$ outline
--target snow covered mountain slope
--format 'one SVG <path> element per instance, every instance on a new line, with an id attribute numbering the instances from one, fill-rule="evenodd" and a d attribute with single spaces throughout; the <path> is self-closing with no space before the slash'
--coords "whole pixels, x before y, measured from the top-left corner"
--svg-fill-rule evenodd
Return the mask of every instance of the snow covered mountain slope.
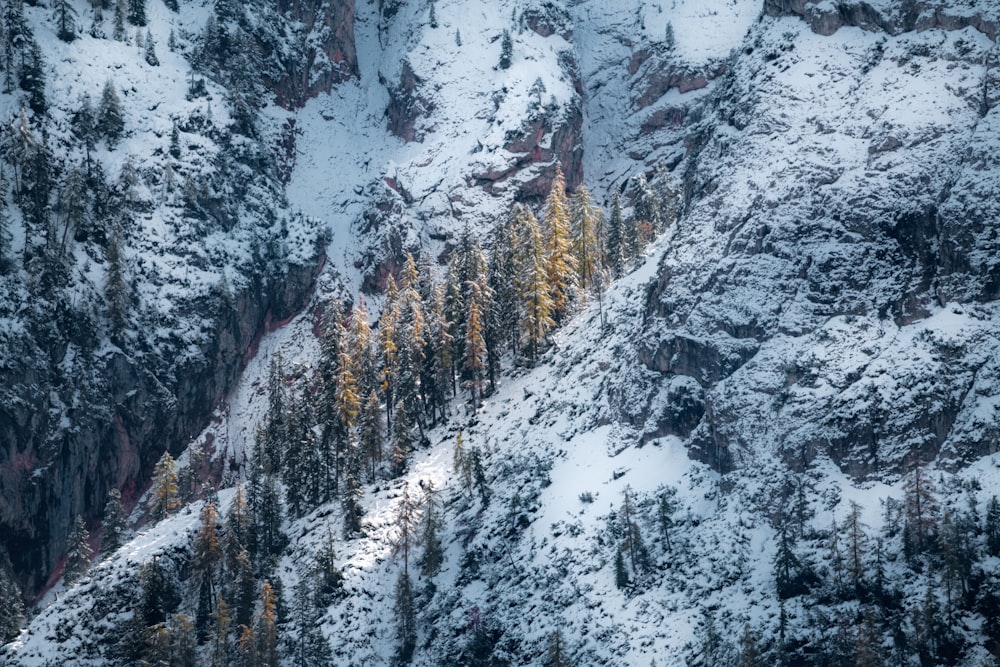
<path id="1" fill-rule="evenodd" d="M 910 664 L 990 664 L 997 654 L 998 557 L 989 501 L 997 486 L 997 218 L 996 3 L 924 2 L 498 2 L 384 2 L 354 6 L 357 71 L 293 110 L 271 105 L 261 111 L 261 126 L 286 153 L 281 172 L 290 206 L 331 227 L 327 267 L 317 289 L 316 308 L 264 343 L 229 405 L 202 436 L 238 477 L 266 401 L 261 385 L 273 349 L 302 364 L 316 365 L 319 315 L 361 291 L 377 292 L 409 249 L 440 257 L 467 223 L 482 238 L 515 200 L 537 203 L 547 190 L 557 156 L 574 185 L 586 181 L 602 198 L 637 173 L 671 169 L 685 189 L 686 213 L 604 303 L 610 329 L 602 334 L 593 304 L 555 336 L 555 346 L 535 369 L 516 369 L 481 409 L 431 431 L 403 478 L 365 487 L 363 536 L 341 538 L 341 505 L 332 503 L 284 526 L 290 541 L 277 566 L 287 598 L 300 580 L 307 580 L 328 540 L 344 576 L 342 589 L 324 604 L 317 619 L 336 664 L 390 664 L 398 653 L 395 586 L 401 569 L 397 515 L 401 498 L 432 481 L 443 501 L 442 570 L 417 579 L 416 664 L 554 664 L 549 650 L 558 629 L 575 664 L 866 664 L 867 656 Z M 110 660 L 109 642 L 92 642 L 96 625 L 124 619 L 135 605 L 120 582 L 137 574 L 120 553 L 41 612 L 6 654 L 14 664 Z M 182 584 L 197 516 L 192 513 L 149 529 L 132 551 L 163 539 Z M 451 462 L 456 433 L 482 453 L 482 482 L 468 489 Z M 285 661 L 291 664 L 309 625 L 298 618 L 285 625 Z M 118 587 L 92 614 L 77 613 L 91 604 L 102 580 Z M 193 616 L 199 600 L 189 589 L 176 608 Z M 81 620 L 65 639 L 51 635 L 71 615 Z M 505 28 L 513 44 L 509 68 L 501 67 Z M 933 499 L 927 517 L 914 508 L 914 498 Z"/>

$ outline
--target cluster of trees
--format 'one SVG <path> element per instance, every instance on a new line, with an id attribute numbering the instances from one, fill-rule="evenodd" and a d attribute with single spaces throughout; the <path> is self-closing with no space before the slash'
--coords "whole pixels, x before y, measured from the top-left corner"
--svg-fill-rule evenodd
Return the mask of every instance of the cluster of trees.
<path id="1" fill-rule="evenodd" d="M 942 478 L 937 482 L 918 464 L 906 478 L 902 500 L 883 500 L 883 527 L 874 532 L 862 521 L 862 507 L 851 501 L 847 515 L 833 522 L 828 530 L 815 530 L 804 482 L 791 483 L 784 516 L 779 522 L 773 570 L 780 611 L 777 627 L 764 628 L 745 625 L 738 641 L 726 641 L 716 624 L 707 619 L 692 664 L 733 665 L 931 665 L 992 664 L 1000 654 L 1000 589 L 997 564 L 1000 553 L 1000 500 L 995 494 L 983 503 L 978 483 Z"/>
<path id="2" fill-rule="evenodd" d="M 288 383 L 280 358 L 273 362 L 269 376 L 269 406 L 256 440 L 248 474 L 250 498 L 278 499 L 277 481 L 283 482 L 285 506 L 292 516 L 300 516 L 318 505 L 339 499 L 343 506 L 347 535 L 360 531 L 361 512 L 358 502 L 362 482 L 384 475 L 395 476 L 404 472 L 409 453 L 423 438 L 426 430 L 449 418 L 451 399 L 466 391 L 471 409 L 494 389 L 505 358 L 532 364 L 547 345 L 550 332 L 589 294 L 600 295 L 610 275 L 618 275 L 640 254 L 643 245 L 675 215 L 676 194 L 657 197 L 642 176 L 637 179 L 634 215 L 624 218 L 617 194 L 608 226 L 583 185 L 569 199 L 561 171 L 557 172 L 539 220 L 525 205 L 516 204 L 509 219 L 498 227 L 488 252 L 466 229 L 453 250 L 445 279 L 436 281 L 433 267 L 408 255 L 398 278 L 389 277 L 383 311 L 374 329 L 361 299 L 347 318 L 332 317 L 324 333 L 318 367 L 296 383 Z"/>

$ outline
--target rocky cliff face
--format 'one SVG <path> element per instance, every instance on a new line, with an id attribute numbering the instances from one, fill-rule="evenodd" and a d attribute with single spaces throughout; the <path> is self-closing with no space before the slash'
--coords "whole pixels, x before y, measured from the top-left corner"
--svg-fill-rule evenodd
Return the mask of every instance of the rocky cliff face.
<path id="1" fill-rule="evenodd" d="M 994 159 L 997 91 L 993 64 L 995 8 L 878 7 L 867 3 L 765 3 L 765 17 L 751 32 L 713 96 L 703 121 L 692 126 L 684 184 L 693 207 L 676 231 L 648 304 L 651 328 L 639 358 L 668 382 L 690 377 L 703 394 L 692 409 L 704 415 L 689 438 L 693 453 L 725 471 L 765 451 L 775 451 L 799 469 L 818 456 L 830 456 L 845 472 L 861 478 L 894 474 L 919 459 L 956 465 L 996 449 L 997 418 L 986 399 L 1000 333 L 994 324 L 996 272 L 994 241 L 985 228 L 998 212 L 987 192 L 1000 175 Z M 684 434 L 687 424 L 666 418 L 666 431 Z"/>

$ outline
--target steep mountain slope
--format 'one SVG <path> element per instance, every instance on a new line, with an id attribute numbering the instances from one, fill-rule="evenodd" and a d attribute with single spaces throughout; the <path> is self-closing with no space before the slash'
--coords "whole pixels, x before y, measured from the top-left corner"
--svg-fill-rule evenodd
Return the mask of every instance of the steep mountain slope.
<path id="1" fill-rule="evenodd" d="M 867 656 L 928 664 L 992 664 L 999 646 L 994 622 L 1000 560 L 991 541 L 989 497 L 997 487 L 996 202 L 996 27 L 1000 9 L 994 3 L 786 2 L 670 3 L 476 3 L 440 0 L 434 3 L 370 2 L 355 8 L 357 72 L 296 111 L 271 107 L 261 114 L 286 143 L 290 203 L 332 227 L 329 262 L 317 292 L 317 308 L 266 340 L 230 404 L 201 437 L 230 468 L 227 484 L 239 475 L 266 401 L 262 387 L 270 354 L 280 348 L 292 362 L 316 365 L 318 312 L 380 287 L 408 249 L 439 256 L 467 222 L 482 237 L 515 198 L 534 203 L 546 191 L 556 155 L 577 185 L 583 179 L 605 193 L 637 172 L 671 168 L 685 188 L 686 214 L 603 302 L 607 331 L 592 303 L 561 331 L 537 368 L 513 370 L 481 408 L 432 431 L 404 477 L 365 488 L 363 536 L 341 539 L 341 506 L 333 503 L 285 526 L 290 542 L 277 567 L 285 591 L 292 591 L 330 540 L 344 585 L 319 616 L 335 664 L 390 664 L 397 652 L 394 588 L 401 569 L 396 515 L 403 495 L 433 482 L 443 502 L 444 565 L 438 574 L 418 579 L 416 664 L 546 664 L 553 633 L 559 629 L 576 664 L 609 664 L 862 664 Z M 139 564 L 162 552 L 184 580 L 198 505 L 148 531 L 41 612 L 7 654 L 16 665 L 73 658 L 101 665 L 111 655 L 96 626 L 124 622 L 135 603 L 126 592 Z M 467 488 L 451 462 L 456 433 L 482 452 L 484 484 Z M 933 545 L 927 547 L 910 503 L 920 483 L 933 487 Z M 504 25 L 514 36 L 511 68 L 498 68 Z M 305 626 L 296 618 L 285 627 L 287 663 Z M 54 633 L 70 617 L 81 619 L 66 638 Z M 795 562 L 783 576 L 777 564 L 792 550 Z M 189 595 L 178 608 L 193 615 L 198 600 Z M 962 573 L 956 552 L 977 554 Z M 646 537 L 637 565 L 636 533 Z"/>

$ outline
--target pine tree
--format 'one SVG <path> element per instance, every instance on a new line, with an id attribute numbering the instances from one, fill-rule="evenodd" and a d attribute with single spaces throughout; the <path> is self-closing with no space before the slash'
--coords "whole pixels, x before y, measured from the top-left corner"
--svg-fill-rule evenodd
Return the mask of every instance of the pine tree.
<path id="1" fill-rule="evenodd" d="M 222 557 L 222 548 L 219 536 L 219 517 L 214 503 L 206 502 L 202 509 L 200 517 L 201 525 L 195 539 L 192 560 L 192 565 L 195 571 L 205 580 L 211 583 L 215 570 Z"/>
<path id="2" fill-rule="evenodd" d="M 341 496 L 341 502 L 344 513 L 344 533 L 346 537 L 353 537 L 361 532 L 361 521 L 363 514 L 361 503 L 363 492 L 361 484 L 361 474 L 364 467 L 364 455 L 359 446 L 351 440 L 348 444 L 346 459 L 344 487 Z"/>
<path id="3" fill-rule="evenodd" d="M 274 590 L 269 582 L 265 581 L 261 587 L 261 608 L 255 623 L 255 636 L 257 643 L 257 661 L 255 665 L 261 667 L 280 667 L 280 660 L 278 650 L 277 613 L 278 602 Z"/>
<path id="4" fill-rule="evenodd" d="M 56 0 L 55 9 L 57 28 L 57 35 L 60 40 L 67 42 L 72 42 L 76 37 L 77 28 L 76 23 L 76 11 L 68 0 Z"/>
<path id="5" fill-rule="evenodd" d="M 113 40 L 123 42 L 127 41 L 127 35 L 125 25 L 128 8 L 128 0 L 117 0 L 115 4 L 115 11 L 113 23 Z"/>
<path id="6" fill-rule="evenodd" d="M 418 536 L 417 530 L 418 526 L 418 506 L 415 500 L 410 494 L 408 482 L 404 482 L 401 497 L 396 510 L 394 522 L 397 533 L 395 544 L 396 552 L 403 556 L 403 573 L 408 576 L 410 555 L 411 550 Z"/>
<path id="7" fill-rule="evenodd" d="M 411 580 L 405 569 L 400 575 L 397 583 L 395 597 L 395 605 L 398 647 L 397 648 L 397 659 L 402 664 L 410 663 L 416 644 L 416 612 Z"/>
<path id="8" fill-rule="evenodd" d="M 566 653 L 565 641 L 561 630 L 558 629 L 550 633 L 548 640 L 546 667 L 570 667 L 572 663 Z"/>
<path id="9" fill-rule="evenodd" d="M 407 254 L 397 301 L 396 338 L 395 342 L 397 363 L 395 400 L 403 405 L 409 421 L 423 432 L 423 423 L 419 381 L 422 367 L 425 342 L 425 322 L 422 299 L 419 293 L 419 274 L 412 254 Z"/>
<path id="10" fill-rule="evenodd" d="M 555 323 L 552 317 L 553 306 L 546 272 L 547 257 L 538 223 L 531 211 L 519 204 L 515 205 L 514 220 L 517 244 L 515 250 L 515 285 L 521 304 L 523 315 L 521 326 L 527 346 L 529 360 L 533 362 L 548 333 Z"/>
<path id="11" fill-rule="evenodd" d="M 856 593 L 860 592 L 864 583 L 865 571 L 865 553 L 867 538 L 864 530 L 866 526 L 861 520 L 861 506 L 852 500 L 850 504 L 850 511 L 843 527 L 846 533 L 848 554 L 848 565 L 852 584 Z"/>
<path id="12" fill-rule="evenodd" d="M 154 470 L 154 477 L 151 495 L 151 514 L 154 520 L 158 521 L 164 519 L 175 511 L 179 505 L 177 474 L 175 468 L 175 461 L 167 450 L 161 457 Z"/>
<path id="13" fill-rule="evenodd" d="M 550 192 L 545 201 L 543 217 L 545 248 L 547 254 L 546 275 L 551 296 L 553 318 L 558 322 L 565 315 L 571 304 L 577 282 L 577 271 L 576 260 L 572 253 L 569 210 L 565 189 L 565 180 L 560 166 L 557 165 Z"/>
<path id="14" fill-rule="evenodd" d="M 307 580 L 302 579 L 296 587 L 295 594 L 295 621 L 298 632 L 292 647 L 292 658 L 296 667 L 326 667 L 334 662 L 332 657 L 329 646 L 320 629 L 321 618 L 319 612 L 319 608 L 312 602 Z"/>
<path id="15" fill-rule="evenodd" d="M 0 570 L 0 645 L 6 644 L 17 636 L 20 630 L 20 626 L 25 614 L 23 599 L 20 589 L 5 570 Z"/>
<path id="16" fill-rule="evenodd" d="M 228 667 L 233 652 L 230 637 L 232 629 L 232 620 L 230 607 L 220 594 L 215 600 L 215 610 L 212 615 L 213 623 L 211 638 L 210 663 L 212 667 Z"/>
<path id="17" fill-rule="evenodd" d="M 995 495 L 992 496 L 987 505 L 984 531 L 986 535 L 986 541 L 987 553 L 992 556 L 1000 556 L 1000 499 Z"/>
<path id="18" fill-rule="evenodd" d="M 358 435 L 360 444 L 370 465 L 370 480 L 374 481 L 377 467 L 383 457 L 383 427 L 377 394 L 372 390 L 362 408 L 359 419 Z"/>
<path id="19" fill-rule="evenodd" d="M 645 547 L 638 524 L 631 498 L 632 493 L 630 487 L 626 487 L 623 493 L 623 502 L 619 512 L 619 516 L 625 536 L 622 547 L 628 554 L 633 578 L 637 578 L 639 573 L 648 566 L 648 553 Z"/>
<path id="20" fill-rule="evenodd" d="M 64 572 L 64 578 L 67 584 L 72 584 L 85 574 L 89 568 L 92 555 L 92 550 L 89 543 L 89 535 L 82 516 L 77 515 L 75 520 L 73 529 L 69 537 Z"/>
<path id="21" fill-rule="evenodd" d="M 144 41 L 145 43 L 144 60 L 151 66 L 159 66 L 159 61 L 155 51 L 155 44 L 151 32 L 147 30 Z"/>
<path id="22" fill-rule="evenodd" d="M 405 472 L 413 437 L 413 429 L 406 412 L 401 403 L 397 403 L 392 429 L 392 450 L 390 456 L 390 466 L 393 476 L 400 476 Z"/>
<path id="23" fill-rule="evenodd" d="M 505 70 L 511 66 L 512 60 L 512 53 L 513 47 L 511 37 L 508 30 L 504 30 L 502 34 L 501 43 L 501 53 L 498 65 L 500 69 Z"/>
<path id="24" fill-rule="evenodd" d="M 904 550 L 909 557 L 924 553 L 931 545 L 935 537 L 938 506 L 933 483 L 918 461 L 910 475 L 904 483 L 904 511 L 905 515 L 904 536 Z"/>
<path id="25" fill-rule="evenodd" d="M 601 212 L 593 203 L 585 186 L 581 185 L 571 200 L 570 209 L 570 222 L 572 249 L 576 264 L 580 286 L 586 289 L 598 282 L 598 274 L 603 264 L 601 230 Z"/>
<path id="26" fill-rule="evenodd" d="M 421 387 L 432 422 L 436 423 L 438 416 L 444 422 L 447 418 L 447 394 L 453 373 L 451 352 L 453 347 L 453 342 L 445 312 L 445 293 L 443 285 L 433 281 L 428 274 L 428 281 L 432 283 L 427 289 L 428 294 L 425 298 L 426 331 L 424 357 L 424 370 L 421 380 Z"/>
<path id="27" fill-rule="evenodd" d="M 422 529 L 421 540 L 423 544 L 423 553 L 420 560 L 422 574 L 427 577 L 433 576 L 439 570 L 443 557 L 442 547 L 439 534 L 440 530 L 440 524 L 439 513 L 440 509 L 433 483 L 428 481 L 424 489 Z"/>
<path id="28" fill-rule="evenodd" d="M 243 490 L 242 485 L 237 485 L 233 500 L 226 515 L 225 528 L 223 539 L 223 551 L 226 561 L 226 568 L 231 581 L 233 573 L 237 572 L 240 554 L 245 550 L 245 545 L 249 544 L 251 527 L 249 512 Z"/>
<path id="29" fill-rule="evenodd" d="M 125 509 L 122 503 L 120 490 L 113 488 L 108 491 L 108 499 L 105 505 L 102 525 L 103 529 L 102 542 L 102 551 L 107 554 L 113 553 L 121 547 L 128 535 L 127 518 Z"/>
<path id="30" fill-rule="evenodd" d="M 675 47 L 676 43 L 674 29 L 671 22 L 668 21 L 665 31 L 665 35 L 664 44 L 665 48 L 669 51 L 673 51 Z"/>
<path id="31" fill-rule="evenodd" d="M 181 600 L 178 583 L 172 569 L 165 565 L 166 558 L 158 555 L 142 567 L 139 578 L 140 598 L 136 614 L 143 626 L 147 628 L 165 622 L 170 614 L 176 609 Z"/>
<path id="32" fill-rule="evenodd" d="M 146 9 L 145 0 L 128 0 L 128 21 L 133 25 L 143 27 L 147 25 Z"/>
<path id="33" fill-rule="evenodd" d="M 45 67 L 41 49 L 34 37 L 29 37 L 26 48 L 22 52 L 22 60 L 18 71 L 19 87 L 28 94 L 28 106 L 36 117 L 42 117 L 47 112 L 47 100 L 45 94 Z"/>
<path id="34" fill-rule="evenodd" d="M 98 134 L 106 138 L 109 148 L 113 149 L 123 135 L 125 124 L 121 105 L 115 85 L 108 79 L 103 89 L 97 115 L 97 122 L 96 126 Z"/>
<path id="35" fill-rule="evenodd" d="M 486 353 L 484 337 L 483 321 L 484 317 L 484 297 L 480 288 L 476 283 L 470 281 L 468 286 L 470 295 L 468 307 L 468 317 L 466 328 L 465 357 L 463 361 L 463 368 L 467 379 L 464 383 L 469 390 L 472 406 L 475 410 L 477 397 L 482 398 L 482 387 Z"/>
<path id="36" fill-rule="evenodd" d="M 438 28 L 438 23 L 435 8 L 435 4 L 433 0 L 431 0 L 430 4 L 429 15 L 429 24 L 432 29 Z"/>
<path id="37" fill-rule="evenodd" d="M 512 217 L 496 228 L 488 265 L 488 283 L 493 295 L 489 329 L 496 332 L 497 346 L 508 345 L 511 353 L 516 355 L 520 348 L 519 307 L 515 276 L 515 247 L 514 222 Z"/>

